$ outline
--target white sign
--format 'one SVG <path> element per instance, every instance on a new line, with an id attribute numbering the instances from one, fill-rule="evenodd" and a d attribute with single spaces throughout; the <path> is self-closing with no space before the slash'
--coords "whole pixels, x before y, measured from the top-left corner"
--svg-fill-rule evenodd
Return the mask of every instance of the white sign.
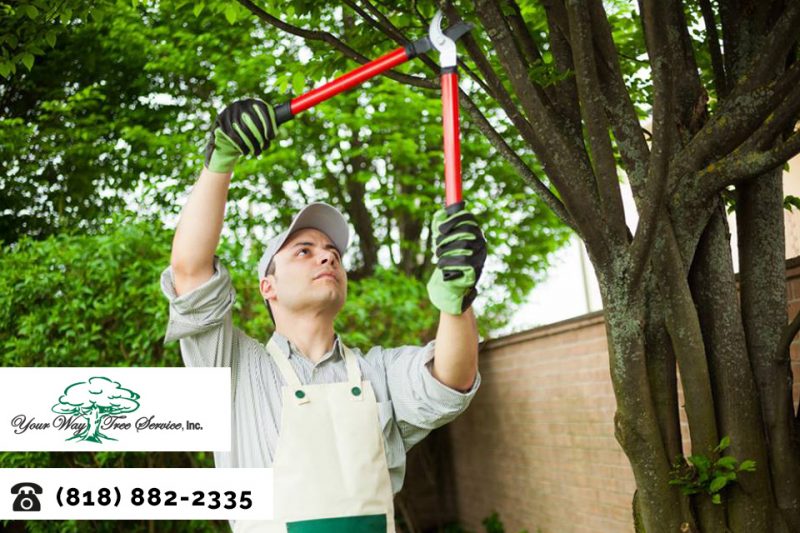
<path id="1" fill-rule="evenodd" d="M 141 367 L 59 367 L 1 367 L 0 372 L 0 451 L 231 451 L 231 401 L 230 368 Z"/>
<path id="2" fill-rule="evenodd" d="M 0 470 L 0 520 L 56 520 L 79 519 L 106 520 L 151 519 L 174 520 L 202 519 L 269 520 L 273 519 L 273 472 L 271 468 L 118 468 L 8 468 Z"/>

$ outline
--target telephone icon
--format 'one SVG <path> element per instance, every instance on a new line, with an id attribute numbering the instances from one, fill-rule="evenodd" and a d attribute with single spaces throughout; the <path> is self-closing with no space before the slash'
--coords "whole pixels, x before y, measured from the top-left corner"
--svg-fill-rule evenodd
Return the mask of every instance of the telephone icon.
<path id="1" fill-rule="evenodd" d="M 12 505 L 12 511 L 41 511 L 41 506 L 37 495 L 42 494 L 43 490 L 38 484 L 29 482 L 22 482 L 14 485 L 11 489 L 11 493 L 17 496 Z"/>

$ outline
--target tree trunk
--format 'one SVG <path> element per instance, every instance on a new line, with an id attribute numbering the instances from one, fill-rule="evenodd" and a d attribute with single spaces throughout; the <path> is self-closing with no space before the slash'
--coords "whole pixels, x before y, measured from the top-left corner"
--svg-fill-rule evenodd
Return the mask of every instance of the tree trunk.
<path id="1" fill-rule="evenodd" d="M 760 404 L 767 436 L 770 461 L 763 466 L 770 469 L 777 506 L 792 531 L 800 531 L 800 456 L 793 421 L 792 377 L 789 352 L 779 353 L 783 331 L 786 325 L 785 248 L 783 210 L 782 170 L 778 169 L 738 188 L 737 211 L 742 311 L 747 347 L 761 400 Z"/>
<path id="2" fill-rule="evenodd" d="M 631 463 L 637 486 L 637 514 L 647 533 L 672 532 L 680 531 L 683 521 L 680 513 L 681 503 L 677 491 L 669 485 L 670 462 L 662 442 L 658 419 L 653 403 L 646 368 L 644 331 L 645 305 L 641 293 L 630 294 L 624 282 L 606 276 L 598 269 L 601 291 L 604 300 L 612 382 L 617 403 L 617 410 L 615 414 L 615 435 Z"/>
<path id="3" fill-rule="evenodd" d="M 730 436 L 731 444 L 728 453 L 740 460 L 753 459 L 761 466 L 767 465 L 766 448 L 761 424 L 758 396 L 747 354 L 733 270 L 729 235 L 723 206 L 719 205 L 717 210 L 712 216 L 695 253 L 690 278 L 712 376 L 716 414 L 721 436 Z M 740 474 L 736 483 L 725 489 L 728 524 L 732 531 L 773 533 L 770 476 L 767 468 L 757 468 L 756 472 Z"/>
<path id="4" fill-rule="evenodd" d="M 93 406 L 90 411 L 87 417 L 88 422 L 88 426 L 85 440 L 88 440 L 94 442 L 100 442 L 99 429 L 100 431 L 100 423 L 99 408 Z"/>

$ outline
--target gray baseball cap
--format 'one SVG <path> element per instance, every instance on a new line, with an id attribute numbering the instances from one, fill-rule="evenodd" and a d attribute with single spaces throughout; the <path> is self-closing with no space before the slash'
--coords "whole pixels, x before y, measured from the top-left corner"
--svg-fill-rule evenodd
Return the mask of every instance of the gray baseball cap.
<path id="1" fill-rule="evenodd" d="M 324 202 L 315 202 L 308 205 L 298 212 L 288 229 L 269 240 L 266 249 L 258 263 L 257 275 L 259 282 L 266 274 L 267 269 L 273 257 L 280 249 L 291 234 L 300 229 L 313 228 L 325 233 L 343 256 L 346 250 L 349 240 L 349 229 L 346 221 L 341 212 L 334 207 Z"/>

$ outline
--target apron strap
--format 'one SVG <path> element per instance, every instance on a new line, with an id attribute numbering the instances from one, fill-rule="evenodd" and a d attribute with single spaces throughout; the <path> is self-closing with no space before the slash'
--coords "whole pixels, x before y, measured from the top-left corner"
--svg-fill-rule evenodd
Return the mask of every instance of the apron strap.
<path id="1" fill-rule="evenodd" d="M 305 393 L 302 389 L 303 387 L 297 375 L 289 362 L 288 357 L 282 352 L 273 337 L 271 338 L 267 345 L 268 352 L 275 361 L 288 386 L 292 388 L 295 392 L 296 399 L 305 399 Z"/>
<path id="2" fill-rule="evenodd" d="M 358 364 L 357 357 L 350 348 L 347 347 L 340 343 L 343 349 L 345 362 L 347 370 L 348 381 L 354 386 L 361 386 L 361 372 Z"/>
<path id="3" fill-rule="evenodd" d="M 309 399 L 296 373 L 289 362 L 288 358 L 279 348 L 274 338 L 271 338 L 267 344 L 267 351 L 275 361 L 288 386 L 292 388 L 294 392 L 293 397 L 298 404 L 307 403 Z M 340 347 L 343 353 L 344 358 L 347 371 L 347 380 L 351 387 L 351 398 L 357 401 L 361 401 L 364 397 L 362 389 L 362 377 L 356 355 L 339 340 Z"/>
<path id="4" fill-rule="evenodd" d="M 348 380 L 351 387 L 351 399 L 357 401 L 362 401 L 364 398 L 362 387 L 362 378 L 356 355 L 347 347 L 343 345 L 340 340 L 341 347 L 343 348 L 345 362 L 347 370 Z"/>

